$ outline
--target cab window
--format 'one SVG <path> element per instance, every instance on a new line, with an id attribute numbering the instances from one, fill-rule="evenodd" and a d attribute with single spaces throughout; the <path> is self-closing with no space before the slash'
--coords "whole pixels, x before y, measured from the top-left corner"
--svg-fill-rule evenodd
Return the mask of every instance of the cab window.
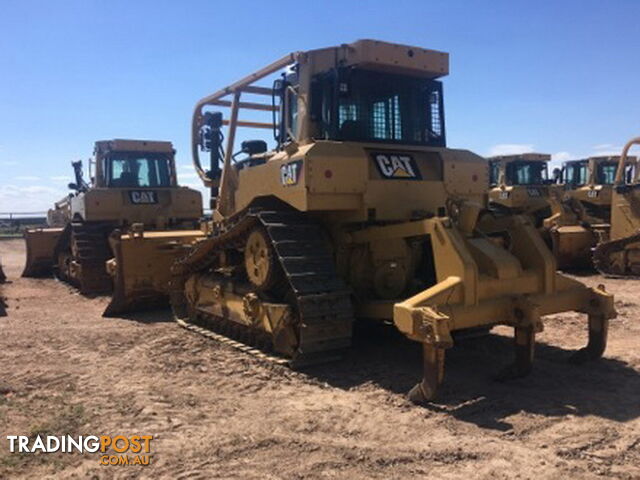
<path id="1" fill-rule="evenodd" d="M 313 79 L 312 92 L 312 118 L 318 127 L 317 138 L 345 141 L 356 141 L 413 144 L 440 147 L 445 146 L 444 116 L 441 83 L 433 80 L 355 68 L 347 68 L 318 75 Z"/>
<path id="2" fill-rule="evenodd" d="M 611 185 L 614 183 L 617 171 L 617 163 L 612 162 L 608 163 L 603 163 L 598 166 L 598 178 L 597 183 L 603 185 Z"/>
<path id="3" fill-rule="evenodd" d="M 563 179 L 565 184 L 573 186 L 582 186 L 588 184 L 588 169 L 587 162 L 577 162 L 573 163 L 565 164 Z"/>
<path id="4" fill-rule="evenodd" d="M 624 181 L 629 184 L 638 182 L 639 178 L 637 177 L 638 173 L 636 170 L 637 166 L 633 164 L 631 164 L 626 166 L 624 176 Z"/>
<path id="5" fill-rule="evenodd" d="M 546 162 L 512 162 L 507 165 L 507 177 L 509 185 L 539 185 L 547 183 L 548 178 Z"/>
<path id="6" fill-rule="evenodd" d="M 117 153 L 110 157 L 107 161 L 108 170 L 107 175 L 107 186 L 115 188 L 134 188 L 157 187 L 167 187 L 171 186 L 171 179 L 170 162 L 169 158 L 165 155 L 158 154 L 154 155 L 133 153 Z"/>
<path id="7" fill-rule="evenodd" d="M 498 185 L 499 177 L 499 163 L 494 161 L 490 162 L 489 163 L 489 168 L 490 186 L 494 187 L 494 186 Z"/>

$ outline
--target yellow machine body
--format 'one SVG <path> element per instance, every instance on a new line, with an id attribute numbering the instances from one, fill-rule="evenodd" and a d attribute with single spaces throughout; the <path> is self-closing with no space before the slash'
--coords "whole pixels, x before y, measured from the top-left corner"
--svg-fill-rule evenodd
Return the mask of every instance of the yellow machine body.
<path id="1" fill-rule="evenodd" d="M 442 378 L 445 350 L 453 346 L 453 331 L 506 324 L 516 329 L 517 361 L 507 375 L 525 375 L 532 359 L 535 334 L 543 329 L 543 315 L 573 310 L 589 316 L 589 345 L 575 356 L 579 361 L 600 356 L 605 346 L 607 320 L 615 315 L 612 296 L 556 272 L 556 262 L 529 216 L 488 210 L 488 166 L 485 159 L 469 151 L 446 148 L 441 85 L 436 79 L 448 73 L 447 53 L 365 39 L 352 44 L 292 54 L 198 102 L 194 113 L 192 135 L 195 168 L 206 186 L 212 187 L 214 214 L 206 239 L 196 243 L 174 267 L 172 303 L 179 320 L 229 332 L 238 325 L 245 338 L 268 340 L 274 350 L 297 364 L 328 360 L 350 344 L 352 318 L 392 322 L 401 332 L 424 347 L 424 378 L 410 394 L 415 402 L 432 399 Z M 245 159 L 234 162 L 234 140 L 238 126 L 275 128 L 279 145 L 272 151 L 248 152 Z M 275 124 L 254 122 L 238 114 L 250 110 L 270 110 L 269 105 L 245 101 L 244 94 L 274 96 L 278 117 Z M 228 124 L 226 149 L 221 157 L 214 158 L 219 149 L 201 141 L 213 129 L 215 139 L 220 126 Z M 212 151 L 212 166 L 222 163 L 220 176 L 202 168 L 199 150 Z M 287 68 L 280 82 L 272 88 L 255 85 L 260 79 Z M 205 107 L 231 107 L 228 121 L 206 114 Z M 415 86 L 427 94 L 410 97 Z"/>
<path id="2" fill-rule="evenodd" d="M 445 212 L 446 198 L 458 196 L 482 203 L 487 179 L 487 170 L 475 154 L 464 150 L 425 148 L 409 145 L 396 145 L 392 149 L 371 143 L 316 141 L 300 147 L 292 155 L 284 151 L 274 153 L 266 163 L 238 171 L 237 182 L 243 187 L 235 190 L 233 202 L 237 212 L 245 209 L 258 198 L 274 197 L 300 211 L 313 212 L 328 212 L 342 222 L 365 222 L 373 219 L 380 222 L 396 221 Z M 412 162 L 405 167 L 402 163 L 386 178 L 377 167 L 379 161 L 387 160 L 411 158 Z M 295 179 L 283 178 L 282 172 L 296 168 Z"/>

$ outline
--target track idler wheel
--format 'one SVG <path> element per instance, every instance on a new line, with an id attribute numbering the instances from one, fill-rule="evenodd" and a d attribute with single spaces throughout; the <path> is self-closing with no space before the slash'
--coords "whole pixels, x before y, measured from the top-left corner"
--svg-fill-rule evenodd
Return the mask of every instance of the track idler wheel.
<path id="1" fill-rule="evenodd" d="M 253 230 L 248 236 L 245 247 L 244 256 L 245 269 L 249 280 L 256 288 L 263 291 L 267 291 L 273 288 L 276 284 L 278 276 L 277 273 L 277 260 L 269 238 L 264 229 L 259 227 Z"/>
<path id="2" fill-rule="evenodd" d="M 577 351 L 571 356 L 569 361 L 574 364 L 582 364 L 592 360 L 596 360 L 602 356 L 606 348 L 607 342 L 609 320 L 603 315 L 589 315 L 588 324 L 588 342 L 587 346 Z"/>
<path id="3" fill-rule="evenodd" d="M 421 405 L 426 403 L 434 399 L 438 393 L 438 389 L 444 378 L 445 349 L 437 347 L 431 344 L 423 343 L 423 376 L 422 381 L 413 387 L 408 394 L 408 399 L 413 403 Z"/>

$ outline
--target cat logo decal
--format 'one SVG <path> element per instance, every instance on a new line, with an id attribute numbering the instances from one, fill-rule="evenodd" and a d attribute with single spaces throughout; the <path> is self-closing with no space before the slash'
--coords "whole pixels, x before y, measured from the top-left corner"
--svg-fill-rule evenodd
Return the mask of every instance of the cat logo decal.
<path id="1" fill-rule="evenodd" d="M 422 177 L 415 161 L 411 155 L 401 154 L 373 153 L 372 157 L 381 176 L 386 179 L 409 180 L 420 180 Z"/>
<path id="2" fill-rule="evenodd" d="M 298 183 L 302 168 L 302 159 L 297 161 L 290 162 L 281 166 L 281 170 L 280 172 L 281 178 L 281 182 L 283 186 L 292 186 Z"/>

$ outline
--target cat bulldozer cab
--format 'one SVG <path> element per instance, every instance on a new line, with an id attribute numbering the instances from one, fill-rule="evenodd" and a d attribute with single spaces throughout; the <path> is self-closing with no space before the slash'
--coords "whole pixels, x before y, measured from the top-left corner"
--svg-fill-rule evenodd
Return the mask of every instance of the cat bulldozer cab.
<path id="1" fill-rule="evenodd" d="M 72 284 L 85 294 L 108 292 L 114 287 L 105 264 L 113 255 L 109 241 L 110 237 L 118 238 L 124 231 L 133 230 L 138 237 L 145 236 L 144 230 L 167 229 L 177 230 L 175 244 L 191 241 L 201 234 L 198 227 L 202 211 L 201 194 L 196 190 L 178 186 L 174 157 L 175 153 L 171 142 L 117 139 L 95 142 L 94 156 L 90 161 L 91 181 L 85 182 L 81 162 L 73 162 L 75 182 L 68 185 L 73 192 L 57 203 L 48 216 L 49 228 L 34 229 L 26 231 L 27 261 L 23 276 L 44 276 L 54 271 L 59 278 Z M 163 263 L 154 257 L 155 251 L 146 250 L 136 260 L 155 266 Z M 125 281 L 136 283 L 138 279 L 134 271 L 127 270 Z"/>
<path id="2" fill-rule="evenodd" d="M 536 153 L 526 153 L 522 154 L 496 156 L 488 158 L 489 166 L 489 207 L 515 214 L 522 214 L 530 216 L 537 227 L 541 227 L 544 220 L 552 215 L 549 196 L 550 183 L 547 165 L 551 158 L 551 155 Z"/>
<path id="3" fill-rule="evenodd" d="M 608 319 L 614 316 L 613 298 L 601 288 L 592 288 L 556 272 L 555 260 L 529 217 L 489 210 L 487 202 L 488 175 L 487 160 L 469 151 L 446 146 L 442 78 L 449 73 L 448 53 L 366 39 L 349 44 L 290 54 L 198 101 L 192 119 L 192 148 L 195 171 L 212 193 L 213 220 L 207 224 L 207 238 L 191 245 L 172 267 L 171 302 L 179 324 L 213 338 L 232 337 L 232 344 L 264 358 L 276 358 L 295 367 L 337 359 L 351 344 L 353 319 L 390 323 L 411 340 L 422 343 L 424 376 L 409 395 L 414 402 L 432 400 L 443 378 L 445 351 L 453 346 L 455 331 L 507 324 L 515 329 L 515 363 L 504 371 L 504 378 L 523 376 L 531 369 L 536 334 L 544 328 L 544 315 L 568 311 L 584 313 L 588 318 L 589 344 L 572 357 L 578 363 L 601 356 L 605 348 Z M 248 142 L 238 149 L 235 138 L 242 127 L 274 131 L 275 146 L 267 151 L 262 143 Z"/>
<path id="4" fill-rule="evenodd" d="M 565 198 L 572 203 L 572 207 L 581 220 L 590 224 L 610 224 L 612 198 L 615 180 L 621 156 L 596 156 L 581 160 L 576 160 L 565 162 L 562 169 L 562 182 L 565 187 Z M 636 157 L 628 157 L 625 162 L 624 171 L 625 182 L 631 181 L 632 168 L 636 161 Z"/>
<path id="5" fill-rule="evenodd" d="M 637 157 L 631 157 L 627 154 L 633 145 L 640 145 L 640 136 L 628 142 L 623 149 L 622 154 L 619 158 L 614 180 L 611 191 L 611 201 L 610 228 L 607 240 L 600 241 L 594 251 L 593 258 L 595 267 L 603 274 L 617 277 L 640 276 L 640 170 Z"/>

